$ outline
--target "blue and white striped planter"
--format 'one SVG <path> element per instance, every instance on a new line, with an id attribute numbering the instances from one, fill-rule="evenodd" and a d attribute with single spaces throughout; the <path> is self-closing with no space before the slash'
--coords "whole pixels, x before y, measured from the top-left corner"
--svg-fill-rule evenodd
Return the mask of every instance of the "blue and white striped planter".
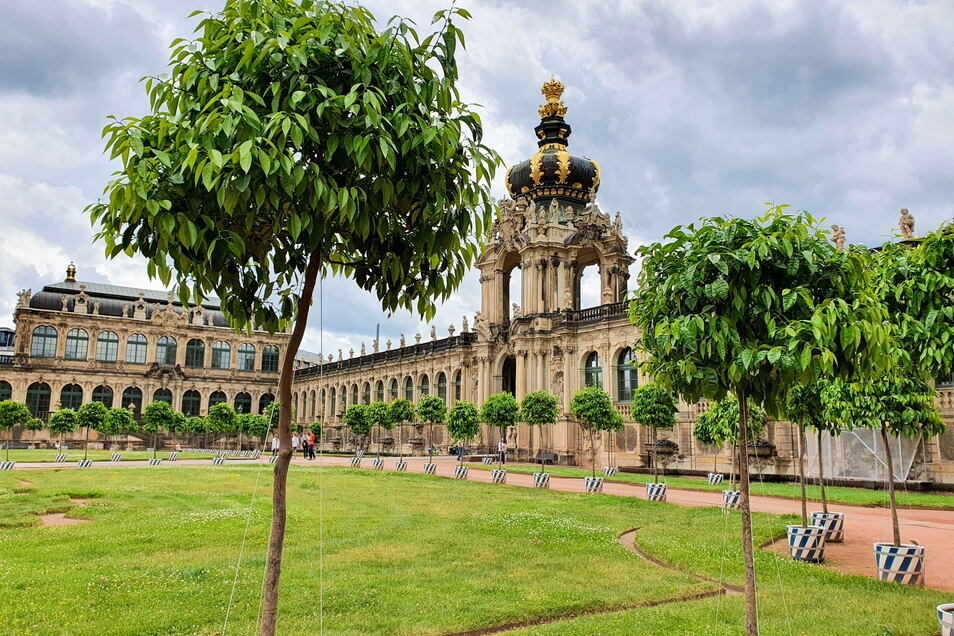
<path id="1" fill-rule="evenodd" d="M 493 458 L 487 457 L 482 459 L 482 464 L 485 465 L 492 465 L 494 462 Z"/>
<path id="2" fill-rule="evenodd" d="M 741 504 L 741 490 L 722 490 L 724 504 L 722 506 L 726 509 L 739 509 Z"/>
<path id="3" fill-rule="evenodd" d="M 376 470 L 382 470 L 384 465 L 383 459 L 379 458 L 375 458 L 372 462 L 372 468 Z"/>
<path id="4" fill-rule="evenodd" d="M 603 468 L 603 475 L 606 476 L 615 476 L 617 473 L 617 469 L 618 468 L 614 467 L 607 466 Z"/>
<path id="5" fill-rule="evenodd" d="M 876 565 L 879 578 L 884 581 L 921 586 L 924 582 L 924 560 L 925 548 L 919 545 L 909 544 L 903 544 L 896 546 L 888 542 L 875 542 L 874 545 Z"/>
<path id="6" fill-rule="evenodd" d="M 66 461 L 66 454 L 62 453 L 60 453 L 55 456 L 55 463 L 62 463 Z"/>
<path id="7" fill-rule="evenodd" d="M 148 465 L 151 466 L 160 466 L 163 459 L 159 458 L 151 458 L 153 459 L 149 459 Z"/>
<path id="8" fill-rule="evenodd" d="M 825 538 L 826 534 L 825 528 L 813 525 L 806 527 L 799 525 L 788 525 L 787 532 L 790 554 L 794 560 L 815 563 L 824 563 Z"/>
<path id="9" fill-rule="evenodd" d="M 16 462 L 12 461 L 3 461 L 1 462 L 0 463 L 0 471 L 8 470 L 12 470 Z"/>
<path id="10" fill-rule="evenodd" d="M 79 468 L 90 468 L 92 465 L 92 460 L 86 459 L 81 459 L 83 460 L 78 460 L 77 464 Z"/>
<path id="11" fill-rule="evenodd" d="M 253 459 L 257 459 L 261 457 L 262 451 L 258 449 L 256 449 L 256 450 L 252 452 L 251 456 Z"/>
<path id="12" fill-rule="evenodd" d="M 468 467 L 461 465 L 456 465 L 454 472 L 454 479 L 467 479 L 468 473 Z"/>
<path id="13" fill-rule="evenodd" d="M 844 538 L 844 514 L 837 512 L 831 512 L 827 513 L 821 512 L 810 512 L 811 525 L 816 525 L 825 529 L 826 533 L 826 542 L 831 543 L 835 543 L 842 542 Z"/>
<path id="14" fill-rule="evenodd" d="M 177 451 L 173 451 L 168 454 L 167 460 L 170 461 L 177 461 L 179 453 Z"/>
<path id="15" fill-rule="evenodd" d="M 278 459 L 278 456 L 276 455 L 269 457 L 269 462 L 270 464 L 274 464 L 277 463 Z"/>
<path id="16" fill-rule="evenodd" d="M 212 462 L 212 466 L 223 465 L 225 460 L 224 457 L 221 456 L 213 458 Z"/>
<path id="17" fill-rule="evenodd" d="M 724 475 L 720 473 L 708 473 L 708 484 L 713 485 L 718 485 L 723 483 L 724 479 Z"/>
<path id="18" fill-rule="evenodd" d="M 121 461 L 121 453 L 116 452 L 118 453 L 113 453 L 111 457 L 111 462 L 117 462 Z"/>
<path id="19" fill-rule="evenodd" d="M 436 470 L 437 464 L 428 462 L 424 464 L 424 474 L 436 475 Z"/>
<path id="20" fill-rule="evenodd" d="M 647 499 L 651 501 L 658 501 L 665 502 L 667 498 L 667 483 L 646 483 L 645 486 Z"/>
<path id="21" fill-rule="evenodd" d="M 539 472 L 541 473 L 533 473 L 534 481 L 534 488 L 540 488 L 549 489 L 550 483 L 550 473 Z"/>
<path id="22" fill-rule="evenodd" d="M 941 636 L 954 636 L 954 602 L 937 606 L 937 613 Z"/>
<path id="23" fill-rule="evenodd" d="M 493 469 L 491 471 L 492 483 L 499 484 L 506 484 L 507 470 L 505 469 Z"/>
<path id="24" fill-rule="evenodd" d="M 585 477 L 584 480 L 585 491 L 588 493 L 601 493 L 603 489 L 603 477 Z"/>
<path id="25" fill-rule="evenodd" d="M 395 471 L 400 471 L 402 472 L 407 470 L 407 462 L 402 460 L 399 460 L 395 462 Z"/>
<path id="26" fill-rule="evenodd" d="M 350 463 L 351 467 L 355 467 L 360 468 L 362 459 L 360 456 L 356 456 L 351 458 Z"/>

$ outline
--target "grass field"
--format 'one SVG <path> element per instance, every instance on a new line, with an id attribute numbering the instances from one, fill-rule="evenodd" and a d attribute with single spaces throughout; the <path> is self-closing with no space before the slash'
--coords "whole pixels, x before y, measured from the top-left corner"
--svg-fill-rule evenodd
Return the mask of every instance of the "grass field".
<path id="1" fill-rule="evenodd" d="M 827 486 L 826 495 L 830 502 L 888 508 L 888 496 L 885 491 L 869 489 Z M 902 508 L 911 506 L 954 510 L 954 494 L 911 492 L 907 492 L 899 485 L 896 495 L 898 506 Z M 752 473 L 751 478 L 751 493 L 796 499 L 800 499 L 800 488 L 797 483 L 761 483 L 757 473 Z M 672 488 L 718 491 L 728 488 L 728 476 L 725 483 L 720 485 L 709 485 L 706 479 L 685 477 L 664 476 L 660 479 L 665 482 Z M 606 482 L 616 482 L 642 484 L 653 481 L 652 474 L 628 473 L 619 473 L 612 477 L 603 477 Z M 547 466 L 545 471 L 555 476 L 580 478 L 591 475 L 591 470 L 587 469 L 553 466 Z M 507 464 L 508 471 L 527 474 L 539 472 L 539 466 Z M 820 501 L 820 487 L 808 485 L 806 490 L 810 500 Z M 497 466 L 469 463 L 470 468 L 491 470 Z M 601 469 L 597 468 L 596 474 L 602 476 Z"/>
<path id="2" fill-rule="evenodd" d="M 9 454 L 10 460 L 20 463 L 47 462 L 54 462 L 56 456 L 60 451 L 53 449 L 39 449 L 35 450 L 19 449 L 10 449 Z M 145 451 L 120 451 L 122 460 L 146 460 L 153 458 L 153 453 Z M 88 450 L 88 459 L 95 461 L 109 461 L 113 453 L 118 451 L 102 450 Z M 84 458 L 84 451 L 80 449 L 71 449 L 65 452 L 67 462 L 75 462 Z M 212 453 L 191 453 L 179 452 L 178 459 L 200 459 L 214 457 Z M 168 458 L 168 451 L 158 451 L 154 454 L 157 458 L 164 459 Z M 0 459 L 6 459 L 6 451 L 0 451 Z"/>
<path id="3" fill-rule="evenodd" d="M 713 508 L 690 509 L 633 498 L 555 492 L 460 481 L 415 474 L 293 467 L 289 479 L 289 510 L 279 629 L 280 634 L 380 634 L 443 634 L 534 619 L 564 619 L 511 634 L 733 635 L 741 632 L 741 597 L 732 596 L 632 609 L 624 608 L 715 590 L 717 585 L 640 560 L 617 542 L 617 535 L 637 526 L 636 545 L 683 570 L 742 584 L 738 516 Z M 246 526 L 247 536 L 226 633 L 255 634 L 269 520 L 271 471 L 266 468 L 180 466 L 155 469 L 124 468 L 81 471 L 18 471 L 0 476 L 0 623 L 5 634 L 221 634 Z M 932 608 L 949 595 L 838 574 L 759 551 L 761 622 L 765 636 L 799 634 L 835 636 L 924 636 L 937 630 Z M 755 532 L 758 543 L 778 535 L 793 518 L 755 515 Z M 89 522 L 61 527 L 39 527 L 38 512 L 59 511 Z"/>

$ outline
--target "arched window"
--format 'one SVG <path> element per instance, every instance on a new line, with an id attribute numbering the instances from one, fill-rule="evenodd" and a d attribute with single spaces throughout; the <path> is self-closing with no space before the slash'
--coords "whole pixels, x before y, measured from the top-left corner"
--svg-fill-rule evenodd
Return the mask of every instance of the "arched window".
<path id="1" fill-rule="evenodd" d="M 168 336 L 162 336 L 157 340 L 156 358 L 156 362 L 161 365 L 176 365 L 177 345 L 176 339 Z"/>
<path id="2" fill-rule="evenodd" d="M 204 367 L 205 363 L 205 345 L 203 341 L 199 339 L 190 339 L 187 343 L 185 359 L 185 364 L 187 368 L 199 369 Z"/>
<path id="3" fill-rule="evenodd" d="M 126 354 L 125 358 L 127 363 L 138 364 L 145 364 L 147 355 L 147 338 L 142 334 L 131 334 L 127 340 Z"/>
<path id="4" fill-rule="evenodd" d="M 601 362 L 598 353 L 594 351 L 587 356 L 584 367 L 584 385 L 602 387 L 602 373 Z"/>
<path id="5" fill-rule="evenodd" d="M 336 390 L 333 386 L 330 390 L 330 412 L 332 416 L 336 415 Z"/>
<path id="6" fill-rule="evenodd" d="M 407 377 L 405 384 L 405 398 L 413 401 L 414 397 L 414 392 L 413 381 L 411 377 Z"/>
<path id="7" fill-rule="evenodd" d="M 86 360 L 88 356 L 88 335 L 85 330 L 76 328 L 70 330 L 67 335 L 65 353 L 65 359 L 72 360 Z M 50 356 L 41 356 L 44 357 L 52 357 Z M 54 339 L 54 347 L 55 345 L 55 337 Z"/>
<path id="8" fill-rule="evenodd" d="M 98 334 L 96 346 L 96 361 L 101 362 L 116 362 L 118 357 L 118 351 L 119 339 L 117 334 L 111 331 L 103 331 Z"/>
<path id="9" fill-rule="evenodd" d="M 323 387 L 320 392 L 320 412 L 319 417 L 324 418 L 326 414 L 326 409 L 327 405 L 326 400 L 326 391 Z"/>
<path id="10" fill-rule="evenodd" d="M 67 384 L 62 387 L 60 397 L 60 408 L 78 409 L 83 404 L 83 389 L 77 384 Z"/>
<path id="11" fill-rule="evenodd" d="M 309 417 L 314 418 L 316 414 L 316 410 L 317 406 L 316 401 L 317 398 L 316 391 L 312 390 L 310 393 L 310 413 Z"/>
<path id="12" fill-rule="evenodd" d="M 208 405 L 210 408 L 216 404 L 223 403 L 227 403 L 227 398 L 224 392 L 220 391 L 215 391 L 209 395 Z"/>
<path id="13" fill-rule="evenodd" d="M 120 406 L 128 409 L 132 405 L 131 413 L 137 414 L 141 412 L 142 408 L 143 397 L 141 389 L 134 387 L 127 387 L 123 392 Z"/>
<path id="14" fill-rule="evenodd" d="M 447 398 L 447 385 L 446 376 L 444 372 L 440 372 L 438 376 L 437 381 L 437 394 L 446 404 Z"/>
<path id="15" fill-rule="evenodd" d="M 369 382 L 365 382 L 363 389 L 363 404 L 370 404 L 371 398 L 371 388 Z"/>
<path id="16" fill-rule="evenodd" d="M 456 402 L 462 399 L 462 374 L 461 370 L 457 370 L 454 375 L 454 398 Z"/>
<path id="17" fill-rule="evenodd" d="M 212 351 L 212 361 L 211 365 L 213 369 L 229 369 L 230 365 L 230 345 L 226 342 L 220 341 L 213 344 Z"/>
<path id="18" fill-rule="evenodd" d="M 384 385 L 383 381 L 379 380 L 376 385 L 376 389 L 375 393 L 376 397 L 375 399 L 380 402 L 384 401 Z"/>
<path id="19" fill-rule="evenodd" d="M 57 332 L 52 326 L 37 326 L 33 332 L 31 346 L 31 356 L 39 358 L 50 358 L 55 357 L 56 353 L 57 339 Z"/>
<path id="20" fill-rule="evenodd" d="M 0 381 L 0 401 L 8 400 L 12 399 L 12 387 L 10 383 L 5 381 Z"/>
<path id="21" fill-rule="evenodd" d="M 171 389 L 161 388 L 155 391 L 153 395 L 152 402 L 165 402 L 170 405 L 172 405 L 173 397 Z"/>
<path id="22" fill-rule="evenodd" d="M 91 397 L 91 401 L 95 402 L 99 402 L 103 404 L 108 408 L 112 408 L 114 395 L 112 390 L 109 386 L 101 385 L 93 389 Z"/>
<path id="23" fill-rule="evenodd" d="M 33 416 L 37 417 L 50 411 L 51 390 L 48 384 L 35 382 L 28 386 L 26 404 Z"/>
<path id="24" fill-rule="evenodd" d="M 420 393 L 421 397 L 429 395 L 429 379 L 427 375 L 423 374 L 420 380 Z"/>
<path id="25" fill-rule="evenodd" d="M 358 404 L 358 385 L 354 384 L 352 388 L 352 394 L 351 403 L 352 405 L 357 404 Z"/>
<path id="26" fill-rule="evenodd" d="M 195 417 L 199 415 L 201 407 L 201 397 L 198 391 L 194 390 L 188 390 L 183 394 L 182 403 L 182 413 L 188 417 Z"/>
<path id="27" fill-rule="evenodd" d="M 269 404 L 274 403 L 275 399 L 274 395 L 270 393 L 265 393 L 260 397 L 259 404 L 259 413 L 264 414 L 267 409 Z"/>
<path id="28" fill-rule="evenodd" d="M 633 398 L 633 392 L 637 388 L 638 376 L 636 365 L 636 356 L 631 348 L 626 348 L 619 353 L 616 371 L 617 371 L 617 382 L 618 400 L 621 402 L 631 402 Z"/>
<path id="29" fill-rule="evenodd" d="M 396 379 L 392 379 L 390 383 L 390 387 L 389 391 L 391 401 L 398 399 L 398 383 Z"/>
<path id="30" fill-rule="evenodd" d="M 248 343 L 243 343 L 238 347 L 237 354 L 237 369 L 240 371 L 244 371 L 251 372 L 255 370 L 255 350 L 254 346 Z"/>
<path id="31" fill-rule="evenodd" d="M 936 379 L 936 388 L 947 388 L 954 387 L 954 370 L 945 376 L 943 375 Z"/>
<path id="32" fill-rule="evenodd" d="M 279 364 L 279 350 L 277 346 L 270 345 L 265 347 L 264 346 L 262 358 L 262 372 L 273 373 L 278 372 Z"/>
<path id="33" fill-rule="evenodd" d="M 252 399 L 250 394 L 246 392 L 238 392 L 234 399 L 234 407 L 237 413 L 243 414 L 252 413 Z"/>

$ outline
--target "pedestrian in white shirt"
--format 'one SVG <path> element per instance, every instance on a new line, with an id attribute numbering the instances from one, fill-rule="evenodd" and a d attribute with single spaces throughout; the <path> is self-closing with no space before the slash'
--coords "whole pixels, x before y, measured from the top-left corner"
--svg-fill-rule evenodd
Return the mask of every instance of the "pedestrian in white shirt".
<path id="1" fill-rule="evenodd" d="M 273 434 L 271 442 L 271 446 L 272 456 L 276 456 L 278 452 L 279 446 L 279 439 L 277 435 Z"/>
<path id="2" fill-rule="evenodd" d="M 293 433 L 291 441 L 292 443 L 292 452 L 293 456 L 297 451 L 299 447 L 299 438 L 297 433 Z"/>

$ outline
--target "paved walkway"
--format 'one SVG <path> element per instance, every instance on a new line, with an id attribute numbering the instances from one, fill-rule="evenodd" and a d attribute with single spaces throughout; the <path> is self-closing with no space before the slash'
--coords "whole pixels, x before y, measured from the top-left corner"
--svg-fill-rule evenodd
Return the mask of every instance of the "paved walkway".
<path id="1" fill-rule="evenodd" d="M 886 509 L 837 504 L 832 504 L 830 510 L 845 513 L 845 542 L 838 544 L 829 544 L 826 548 L 826 567 L 845 572 L 872 577 L 876 576 L 872 543 L 891 539 L 891 513 Z M 902 540 L 925 546 L 927 562 L 926 585 L 931 588 L 954 592 L 954 540 L 954 511 L 901 509 L 899 513 Z M 669 488 L 668 503 L 694 507 L 723 505 L 721 493 L 710 491 Z M 752 496 L 752 511 L 778 514 L 800 514 L 800 501 L 766 496 Z M 610 481 L 604 484 L 603 494 L 645 498 L 645 488 L 641 485 Z M 350 466 L 350 457 L 324 456 L 312 461 L 294 457 L 293 464 L 301 466 Z M 550 489 L 569 492 L 584 492 L 583 479 L 551 476 Z M 47 469 L 78 469 L 76 463 L 46 463 L 16 463 L 14 470 Z M 455 458 L 435 457 L 437 476 L 453 477 Z M 148 460 L 115 462 L 103 461 L 93 462 L 93 468 L 139 467 L 148 465 Z M 533 475 L 508 472 L 507 486 L 533 487 Z M 406 457 L 408 472 L 422 473 L 427 457 Z M 468 480 L 491 483 L 490 470 L 470 469 Z M 210 459 L 191 459 L 172 462 L 163 461 L 163 465 L 210 465 Z M 259 460 L 245 459 L 229 459 L 226 464 L 255 464 L 269 461 L 266 456 Z M 787 544 L 783 539 L 769 548 L 787 555 Z M 385 470 L 393 470 L 395 457 L 385 458 Z M 362 466 L 370 468 L 373 455 L 364 459 Z"/>

